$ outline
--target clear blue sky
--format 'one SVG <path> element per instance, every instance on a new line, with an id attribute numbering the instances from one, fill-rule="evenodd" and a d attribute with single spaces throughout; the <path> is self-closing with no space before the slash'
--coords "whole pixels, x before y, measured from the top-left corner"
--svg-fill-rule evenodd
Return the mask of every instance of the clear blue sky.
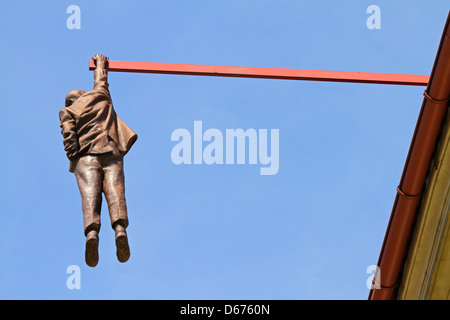
<path id="1" fill-rule="evenodd" d="M 85 266 L 81 200 L 74 175 L 69 172 L 60 132 L 58 112 L 63 106 L 66 93 L 73 89 L 91 90 L 94 79 L 87 62 L 97 52 L 116 60 L 418 74 L 430 74 L 449 7 L 448 1 L 285 1 L 269 0 L 157 1 L 0 1 L 0 101 L 1 169 L 0 195 L 3 226 L 0 236 L 0 299 L 368 299 L 366 267 L 376 264 L 422 100 L 423 87 L 139 74 L 109 73 L 111 95 L 117 113 L 140 137 L 125 159 L 126 192 L 130 224 L 128 231 L 132 258 L 125 264 L 118 263 L 105 200 L 103 204 L 98 267 Z M 193 131 L 194 120 L 202 120 L 204 129 L 280 129 L 280 166 L 277 175 L 265 176 L 259 174 L 260 165 L 173 165 L 171 133 L 179 127 Z M 366 7 L 374 4 L 381 8 L 381 30 L 368 30 Z M 67 7 L 74 4 L 81 8 L 81 29 L 67 29 Z M 78 264 L 81 272 L 81 289 L 68 290 L 66 268 Z"/>

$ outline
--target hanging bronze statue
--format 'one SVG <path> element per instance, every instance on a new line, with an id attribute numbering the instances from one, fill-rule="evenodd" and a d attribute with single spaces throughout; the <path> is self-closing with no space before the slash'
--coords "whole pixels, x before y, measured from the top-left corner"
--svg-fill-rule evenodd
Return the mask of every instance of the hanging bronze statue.
<path id="1" fill-rule="evenodd" d="M 84 227 L 84 233 L 86 237 L 85 259 L 88 266 L 95 267 L 99 259 L 98 251 L 102 194 L 104 194 L 107 202 L 112 227 L 115 231 L 116 254 L 119 262 L 126 262 L 130 256 L 130 252 L 126 230 L 129 223 L 125 195 L 123 157 L 130 149 L 137 139 L 137 134 L 118 117 L 114 109 L 108 87 L 107 74 L 108 60 L 106 56 L 99 54 L 92 58 L 97 66 L 94 72 L 94 87 L 92 91 L 73 90 L 68 93 L 65 99 L 65 107 L 59 111 L 60 124 L 64 147 L 70 163 L 69 171 L 75 174 L 81 196 Z"/>

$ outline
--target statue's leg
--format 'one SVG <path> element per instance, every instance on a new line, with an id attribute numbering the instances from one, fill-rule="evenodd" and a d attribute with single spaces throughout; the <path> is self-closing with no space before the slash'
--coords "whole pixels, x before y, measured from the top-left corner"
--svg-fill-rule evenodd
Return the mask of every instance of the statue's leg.
<path id="1" fill-rule="evenodd" d="M 115 235 L 117 251 L 117 257 L 120 262 L 126 262 L 129 258 L 130 252 L 127 235 L 125 230 L 128 225 L 127 209 L 125 195 L 125 181 L 123 167 L 123 157 L 119 156 L 110 156 L 103 158 L 104 164 L 103 168 L 104 172 L 103 190 L 107 202 L 112 226 L 115 231 Z"/>
<path id="2" fill-rule="evenodd" d="M 98 234 L 101 224 L 100 219 L 102 196 L 102 192 L 103 172 L 98 157 L 89 155 L 79 158 L 75 167 L 75 173 L 82 200 L 82 205 L 84 228 L 84 232 L 86 236 L 86 250 L 85 255 L 86 263 L 92 267 L 96 266 L 98 262 Z"/>
<path id="3" fill-rule="evenodd" d="M 84 227 L 85 235 L 87 235 L 90 230 L 94 230 L 99 231 L 101 223 L 100 218 L 102 199 L 102 193 L 103 173 L 98 156 L 86 155 L 88 156 L 81 157 L 78 161 L 75 168 L 75 173 L 82 200 L 82 208 L 84 220 Z"/>
<path id="4" fill-rule="evenodd" d="M 125 181 L 123 167 L 123 157 L 112 157 L 114 156 L 105 158 L 103 169 L 104 173 L 103 190 L 108 205 L 112 228 L 117 224 L 121 224 L 125 229 L 128 225 L 128 221 L 127 208 L 125 194 Z"/>

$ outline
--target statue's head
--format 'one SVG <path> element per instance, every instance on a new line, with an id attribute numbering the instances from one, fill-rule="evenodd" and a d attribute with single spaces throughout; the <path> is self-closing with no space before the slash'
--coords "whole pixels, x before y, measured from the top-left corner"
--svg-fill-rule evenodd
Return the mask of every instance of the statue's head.
<path id="1" fill-rule="evenodd" d="M 66 96 L 65 101 L 65 107 L 68 107 L 74 103 L 79 97 L 85 93 L 85 91 L 80 89 L 70 91 Z"/>

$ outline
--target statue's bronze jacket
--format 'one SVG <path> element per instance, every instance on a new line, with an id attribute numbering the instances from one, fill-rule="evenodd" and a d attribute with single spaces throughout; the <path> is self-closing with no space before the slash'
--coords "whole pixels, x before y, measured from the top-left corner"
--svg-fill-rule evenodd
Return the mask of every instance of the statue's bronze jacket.
<path id="1" fill-rule="evenodd" d="M 94 82 L 94 90 L 85 93 L 76 100 L 71 106 L 61 109 L 59 113 L 61 132 L 63 136 L 63 141 L 66 153 L 70 161 L 69 171 L 74 173 L 74 166 L 77 159 L 84 155 L 102 154 L 114 152 L 113 147 L 110 142 L 112 141 L 123 157 L 128 152 L 137 139 L 137 134 L 127 125 L 121 120 L 114 110 L 108 86 L 106 73 Z"/>

